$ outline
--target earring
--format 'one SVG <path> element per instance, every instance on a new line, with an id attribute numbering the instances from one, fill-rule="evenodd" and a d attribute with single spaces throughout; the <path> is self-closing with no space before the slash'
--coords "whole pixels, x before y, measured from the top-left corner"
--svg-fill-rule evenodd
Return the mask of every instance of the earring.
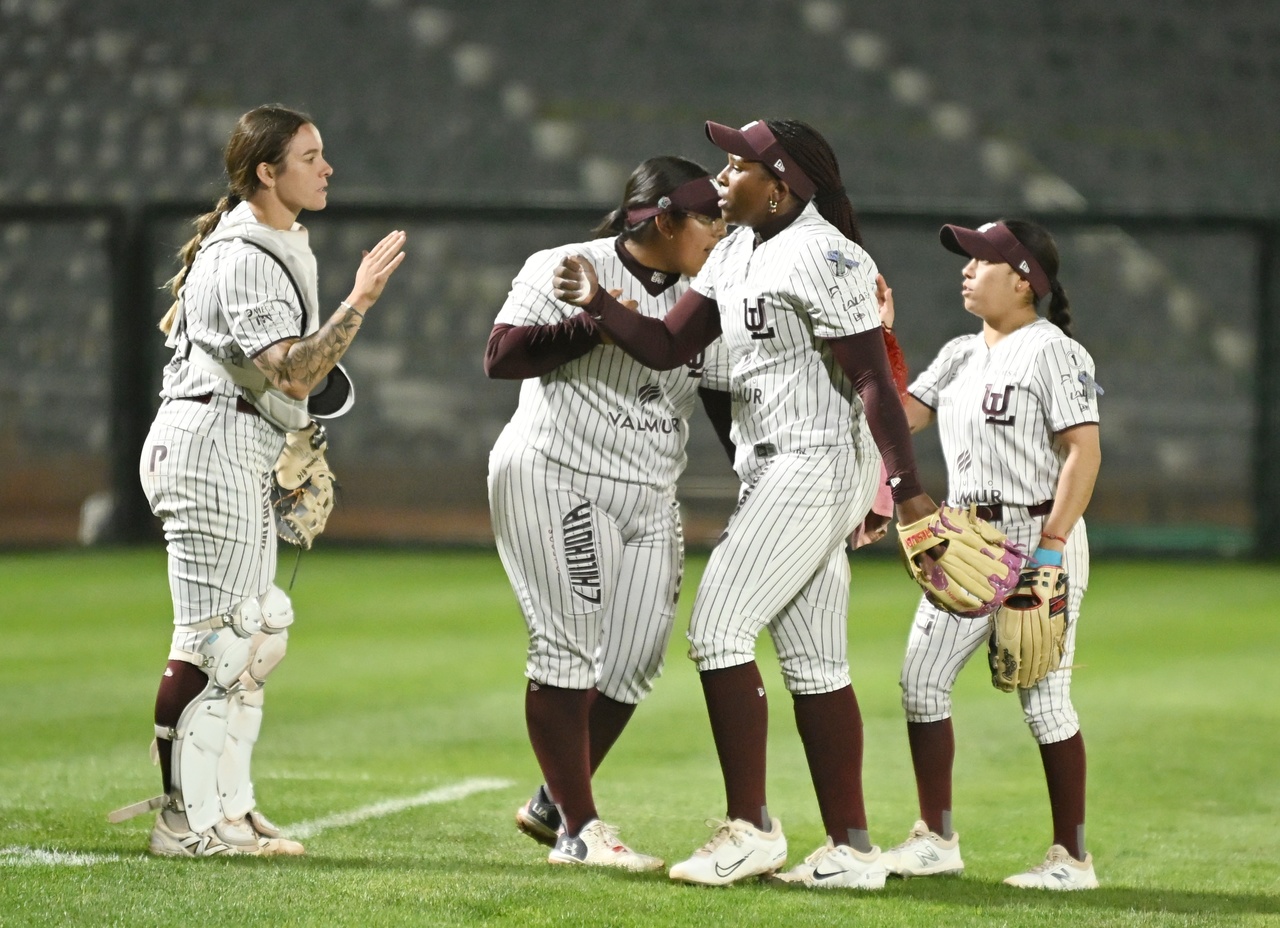
<path id="1" fill-rule="evenodd" d="M 776 213 L 778 202 L 770 196 L 768 203 L 768 208 L 770 213 Z"/>

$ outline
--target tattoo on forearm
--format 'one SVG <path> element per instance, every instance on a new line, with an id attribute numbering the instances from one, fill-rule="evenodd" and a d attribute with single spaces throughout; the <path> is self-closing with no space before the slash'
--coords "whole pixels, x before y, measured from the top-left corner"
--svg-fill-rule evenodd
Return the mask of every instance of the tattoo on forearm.
<path id="1" fill-rule="evenodd" d="M 308 393 L 322 381 L 344 355 L 359 329 L 364 315 L 357 310 L 343 307 L 336 312 L 314 333 L 293 343 L 272 366 L 273 381 L 281 387 L 291 384 L 305 385 Z"/>

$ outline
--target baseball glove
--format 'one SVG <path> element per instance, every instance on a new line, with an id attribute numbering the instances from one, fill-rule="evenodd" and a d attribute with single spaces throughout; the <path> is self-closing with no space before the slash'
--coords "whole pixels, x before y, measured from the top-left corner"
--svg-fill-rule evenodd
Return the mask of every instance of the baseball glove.
<path id="1" fill-rule="evenodd" d="M 1068 576 L 1061 567 L 1037 565 L 1023 570 L 1018 587 L 989 619 L 988 657 L 994 687 L 1011 693 L 1017 688 L 1030 688 L 1060 666 L 1064 650 L 1067 624 Z"/>
<path id="2" fill-rule="evenodd" d="M 276 532 L 286 542 L 310 549 L 315 537 L 321 533 L 333 508 L 335 479 L 324 455 L 327 448 L 327 436 L 323 427 L 314 421 L 304 429 L 287 432 L 285 446 L 274 466 L 273 510 Z"/>
<path id="3" fill-rule="evenodd" d="M 1015 587 L 1026 557 L 999 529 L 977 516 L 976 506 L 965 509 L 943 506 L 935 513 L 907 526 L 898 525 L 900 547 L 909 573 L 932 603 L 943 610 L 966 617 L 985 616 L 998 607 Z"/>

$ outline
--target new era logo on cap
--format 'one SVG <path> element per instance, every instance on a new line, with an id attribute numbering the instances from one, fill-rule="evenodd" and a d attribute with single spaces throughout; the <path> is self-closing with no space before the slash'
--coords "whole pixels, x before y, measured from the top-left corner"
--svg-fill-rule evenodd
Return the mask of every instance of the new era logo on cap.
<path id="1" fill-rule="evenodd" d="M 1030 274 L 1030 268 L 1029 264 L 1026 260 L 1022 260 L 1019 265 L 1019 269 L 1025 274 Z"/>
<path id="2" fill-rule="evenodd" d="M 786 168 L 782 160 L 780 158 L 774 162 L 774 167 L 779 173 L 785 172 Z"/>

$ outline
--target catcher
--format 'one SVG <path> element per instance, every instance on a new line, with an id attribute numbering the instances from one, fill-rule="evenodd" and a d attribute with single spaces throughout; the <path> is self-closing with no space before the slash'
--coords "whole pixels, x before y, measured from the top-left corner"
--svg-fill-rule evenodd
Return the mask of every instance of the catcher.
<path id="1" fill-rule="evenodd" d="M 1070 692 L 1078 615 L 1089 576 L 1089 554 L 1083 517 L 1099 468 L 1098 388 L 1091 355 L 1070 336 L 1069 304 L 1058 274 L 1059 254 L 1050 233 L 1034 223 L 1011 220 L 974 229 L 946 226 L 940 231 L 943 246 L 967 257 L 961 290 L 965 310 L 982 320 L 981 332 L 951 340 L 911 386 L 904 406 L 913 432 L 937 419 L 948 470 L 948 495 L 952 505 L 933 523 L 901 529 L 907 552 L 936 551 L 950 538 L 942 558 L 958 565 L 943 589 L 926 589 L 909 636 L 901 683 L 921 815 L 906 840 L 884 854 L 890 874 L 921 876 L 963 872 L 958 833 L 952 830 L 952 766 L 954 755 L 951 693 L 959 671 L 972 656 L 986 649 L 994 686 L 1016 695 L 1044 763 L 1054 834 L 1045 859 L 1004 881 L 1014 886 L 1052 890 L 1089 889 L 1099 885 L 1085 843 L 1085 748 Z M 965 541 L 1000 552 L 1009 572 L 987 574 Z M 1007 538 L 966 524 L 971 513 L 993 522 Z M 1025 567 L 1020 564 L 1021 552 L 1031 552 Z M 1046 303 L 1046 319 L 1036 310 Z"/>
<path id="2" fill-rule="evenodd" d="M 141 452 L 140 479 L 153 512 L 164 522 L 175 627 L 154 707 L 155 757 L 161 768 L 163 794 L 110 814 L 115 822 L 149 810 L 159 810 L 150 837 L 150 853 L 178 857 L 302 854 L 303 846 L 284 837 L 257 808 L 250 768 L 262 721 L 264 683 L 283 658 L 294 614 L 289 597 L 275 582 L 277 559 L 273 520 L 287 539 L 306 548 L 323 526 L 332 502 L 332 476 L 324 462 L 325 437 L 313 419 L 345 412 L 354 396 L 338 364 L 404 255 L 405 233 L 394 231 L 364 254 L 348 297 L 322 322 L 314 259 L 299 212 L 324 209 L 330 174 L 319 131 L 306 115 L 272 104 L 245 112 L 235 126 L 224 153 L 229 189 L 212 211 L 196 219 L 196 234 L 179 253 L 184 265 L 170 284 L 177 301 L 161 326 L 175 351 L 163 375 L 162 401 Z M 274 477 L 279 486 L 274 513 L 270 490 Z"/>

